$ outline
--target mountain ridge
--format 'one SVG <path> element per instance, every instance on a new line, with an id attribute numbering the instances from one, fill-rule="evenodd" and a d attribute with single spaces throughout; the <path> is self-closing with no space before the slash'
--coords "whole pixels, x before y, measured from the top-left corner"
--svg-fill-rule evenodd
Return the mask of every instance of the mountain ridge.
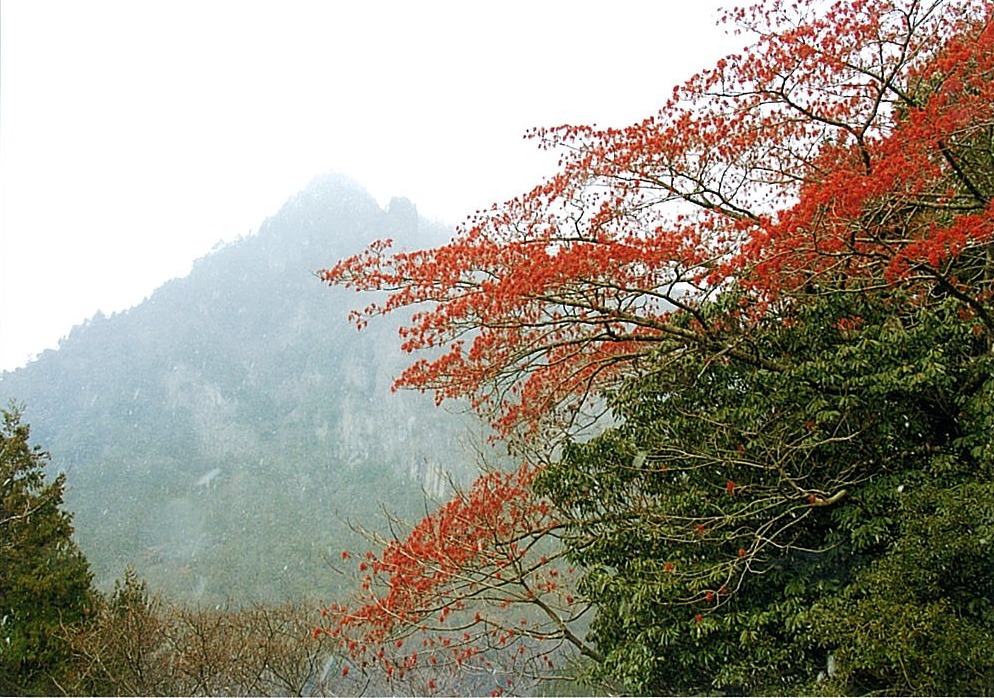
<path id="1" fill-rule="evenodd" d="M 384 210 L 356 182 L 337 174 L 316 178 L 250 234 L 226 244 L 195 262 L 187 276 L 166 282 L 136 307 L 108 316 L 98 314 L 72 330 L 56 350 L 47 350 L 26 366 L 0 375 L 0 397 L 24 403 L 35 441 L 52 453 L 53 468 L 68 472 L 67 506 L 76 513 L 77 537 L 104 587 L 130 564 L 168 593 L 197 601 L 266 600 L 324 595 L 333 589 L 329 563 L 342 548 L 361 544 L 344 519 L 381 519 L 380 502 L 387 502 L 403 516 L 417 516 L 423 496 L 444 497 L 448 477 L 463 481 L 474 472 L 474 448 L 464 443 L 478 427 L 470 417 L 437 410 L 428 396 L 389 389 L 407 359 L 397 348 L 398 318 L 385 318 L 359 333 L 346 322 L 347 311 L 360 300 L 354 294 L 322 285 L 313 272 L 387 235 L 405 246 L 436 245 L 450 234 L 442 225 L 421 220 L 412 202 L 395 197 Z"/>

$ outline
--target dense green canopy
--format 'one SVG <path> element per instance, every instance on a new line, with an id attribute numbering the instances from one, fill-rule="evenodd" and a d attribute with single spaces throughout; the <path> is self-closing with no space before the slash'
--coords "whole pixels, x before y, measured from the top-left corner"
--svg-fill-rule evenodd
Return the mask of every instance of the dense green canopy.
<path id="1" fill-rule="evenodd" d="M 991 447 L 994 383 L 986 342 L 947 300 L 924 307 L 908 306 L 898 293 L 820 295 L 797 309 L 791 327 L 775 324 L 752 328 L 751 349 L 782 367 L 778 371 L 700 351 L 671 355 L 654 371 L 625 385 L 611 403 L 622 424 L 587 443 L 570 445 L 563 459 L 540 477 L 539 487 L 568 515 L 570 556 L 589 569 L 582 588 L 599 607 L 592 638 L 608 658 L 597 672 L 639 692 L 824 692 L 983 693 L 994 687 L 994 561 L 989 554 L 994 525 L 994 461 Z"/>
<path id="2" fill-rule="evenodd" d="M 64 475 L 47 482 L 44 470 L 48 455 L 30 443 L 28 426 L 21 423 L 18 408 L 3 409 L 0 430 L 0 600 L 0 695 L 32 694 L 51 695 L 57 690 L 57 673 L 69 657 L 65 630 L 83 620 L 90 612 L 95 600 L 88 564 L 72 539 L 71 516 L 62 509 Z"/>

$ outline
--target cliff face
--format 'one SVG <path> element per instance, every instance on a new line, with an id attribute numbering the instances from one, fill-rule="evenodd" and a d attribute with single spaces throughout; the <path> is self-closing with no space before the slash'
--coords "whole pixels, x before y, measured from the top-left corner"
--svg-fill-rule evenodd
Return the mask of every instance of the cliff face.
<path id="1" fill-rule="evenodd" d="M 347 310 L 370 300 L 320 283 L 314 272 L 384 236 L 410 248 L 439 243 L 449 232 L 420 220 L 412 203 L 395 198 L 384 212 L 366 192 L 342 177 L 330 176 L 315 180 L 251 235 L 221 248 L 196 263 L 188 277 L 167 282 L 138 307 L 109 317 L 97 316 L 72 330 L 57 350 L 46 352 L 26 367 L 0 376 L 0 398 L 24 402 L 35 440 L 52 453 L 54 467 L 69 473 L 68 508 L 76 513 L 77 537 L 102 583 L 107 584 L 130 562 L 156 586 L 178 596 L 206 600 L 329 596 L 337 582 L 327 563 L 344 548 L 361 546 L 346 520 L 382 521 L 381 504 L 403 516 L 417 516 L 424 495 L 444 496 L 448 474 L 465 481 L 476 469 L 474 450 L 464 444 L 479 429 L 469 418 L 436 409 L 429 396 L 391 392 L 390 384 L 409 358 L 398 351 L 397 318 L 384 318 L 360 333 L 346 323 Z"/>

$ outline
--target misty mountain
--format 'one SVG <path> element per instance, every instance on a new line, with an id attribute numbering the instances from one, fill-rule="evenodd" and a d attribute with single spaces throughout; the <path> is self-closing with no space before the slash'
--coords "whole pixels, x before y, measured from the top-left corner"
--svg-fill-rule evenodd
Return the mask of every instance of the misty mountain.
<path id="1" fill-rule="evenodd" d="M 436 408 L 430 396 L 389 390 L 393 379 L 410 358 L 398 351 L 397 318 L 383 318 L 359 333 L 345 321 L 348 310 L 370 299 L 323 285 L 313 273 L 387 235 L 406 248 L 437 244 L 450 234 L 444 227 L 421 219 L 411 201 L 395 198 L 384 211 L 364 190 L 341 176 L 317 178 L 253 234 L 223 246 L 196 262 L 188 276 L 165 283 L 140 305 L 108 317 L 101 314 L 74 328 L 59 344 L 23 368 L 0 375 L 0 398 L 24 403 L 34 440 L 51 452 L 54 468 L 68 472 L 67 507 L 74 512 L 78 539 L 102 585 L 109 585 L 130 562 L 155 587 L 181 598 L 210 602 L 333 596 L 340 578 L 330 569 L 341 550 L 363 545 L 347 521 L 385 522 L 381 504 L 404 518 L 423 512 L 423 493 L 443 497 L 450 477 L 463 481 L 476 471 L 474 420 Z"/>

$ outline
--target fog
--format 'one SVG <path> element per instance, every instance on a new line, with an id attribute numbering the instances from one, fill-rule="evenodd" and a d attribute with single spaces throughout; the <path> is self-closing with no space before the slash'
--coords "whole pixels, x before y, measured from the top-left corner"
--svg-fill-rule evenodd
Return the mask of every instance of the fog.
<path id="1" fill-rule="evenodd" d="M 574 2 L 426 3 L 379 2 L 157 3 L 8 0 L 0 8 L 0 367 L 10 370 L 46 348 L 99 309 L 108 314 L 137 304 L 166 279 L 186 274 L 195 258 L 252 230 L 314 176 L 329 171 L 344 172 L 364 185 L 383 204 L 394 194 L 412 198 L 423 215 L 455 224 L 473 211 L 527 190 L 553 168 L 556 157 L 521 139 L 527 128 L 565 123 L 625 124 L 651 113 L 680 81 L 737 45 L 715 23 L 717 2 L 649 3 L 622 0 L 610 6 Z"/>

